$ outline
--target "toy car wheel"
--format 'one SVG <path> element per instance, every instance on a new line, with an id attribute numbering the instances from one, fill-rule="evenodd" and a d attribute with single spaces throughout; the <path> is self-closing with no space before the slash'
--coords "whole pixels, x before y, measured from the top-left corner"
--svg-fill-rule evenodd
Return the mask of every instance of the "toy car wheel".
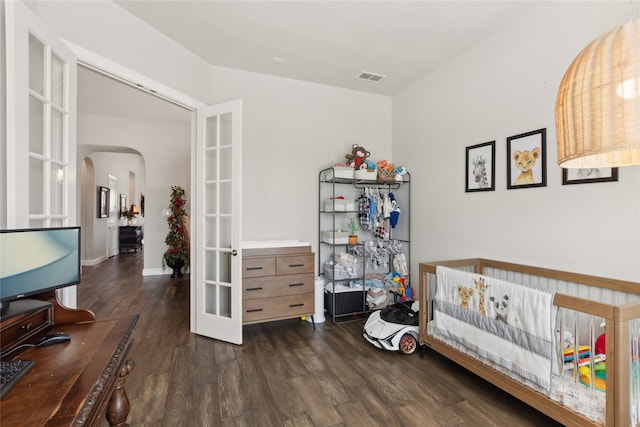
<path id="1" fill-rule="evenodd" d="M 402 336 L 399 342 L 399 350 L 401 354 L 407 355 L 411 354 L 416 350 L 418 345 L 417 341 L 413 335 L 407 333 Z"/>

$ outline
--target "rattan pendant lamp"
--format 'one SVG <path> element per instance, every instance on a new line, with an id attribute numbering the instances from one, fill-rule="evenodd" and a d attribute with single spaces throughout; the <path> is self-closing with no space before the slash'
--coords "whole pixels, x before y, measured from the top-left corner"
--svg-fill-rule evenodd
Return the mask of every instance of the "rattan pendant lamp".
<path id="1" fill-rule="evenodd" d="M 575 59 L 563 77 L 559 89 L 556 104 L 556 125 L 558 164 L 565 168 L 592 168 L 640 165 L 640 20 L 633 20 L 599 37 L 586 47 Z"/>

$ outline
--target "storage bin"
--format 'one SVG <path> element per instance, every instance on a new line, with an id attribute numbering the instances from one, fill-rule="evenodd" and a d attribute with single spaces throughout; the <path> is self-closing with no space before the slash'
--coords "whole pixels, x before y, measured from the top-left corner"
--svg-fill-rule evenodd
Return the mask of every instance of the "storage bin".
<path id="1" fill-rule="evenodd" d="M 365 308 L 365 292 L 360 290 L 349 292 L 332 293 L 325 290 L 324 299 L 325 308 L 330 315 L 340 315 L 363 312 Z"/>
<path id="2" fill-rule="evenodd" d="M 327 279 L 334 280 L 347 280 L 351 278 L 347 271 L 346 267 L 341 265 L 330 262 L 326 262 L 324 265 L 324 275 Z"/>
<path id="3" fill-rule="evenodd" d="M 335 212 L 355 211 L 355 203 L 353 200 L 341 199 L 335 199 L 329 200 L 325 202 L 325 211 L 330 212 L 337 211 Z"/>
<path id="4" fill-rule="evenodd" d="M 323 242 L 333 244 L 348 244 L 348 240 L 349 232 L 345 231 L 341 231 L 321 231 L 321 238 Z"/>
<path id="5" fill-rule="evenodd" d="M 333 167 L 334 173 L 334 177 L 337 178 L 353 179 L 354 177 L 354 169 L 350 167 L 341 167 L 335 166 Z"/>
<path id="6" fill-rule="evenodd" d="M 354 175 L 355 179 L 364 180 L 373 180 L 373 181 L 377 180 L 377 172 L 374 170 L 355 170 Z"/>

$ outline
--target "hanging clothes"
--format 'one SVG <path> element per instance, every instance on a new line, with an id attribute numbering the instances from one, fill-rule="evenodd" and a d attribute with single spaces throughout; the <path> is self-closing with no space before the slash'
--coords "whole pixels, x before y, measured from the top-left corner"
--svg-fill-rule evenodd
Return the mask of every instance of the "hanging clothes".
<path id="1" fill-rule="evenodd" d="M 401 210 L 397 201 L 393 193 L 389 193 L 389 197 L 391 201 L 391 205 L 390 224 L 392 228 L 395 228 L 398 222 Z"/>
<path id="2" fill-rule="evenodd" d="M 368 193 L 367 188 L 363 188 L 361 196 L 358 198 L 359 204 L 359 220 L 360 226 L 362 230 L 370 230 L 371 226 L 370 219 L 369 197 Z"/>

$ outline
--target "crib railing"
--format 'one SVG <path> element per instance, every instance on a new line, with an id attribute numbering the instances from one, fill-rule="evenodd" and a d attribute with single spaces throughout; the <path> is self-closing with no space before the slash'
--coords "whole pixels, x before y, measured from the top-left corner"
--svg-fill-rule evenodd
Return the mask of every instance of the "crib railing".
<path id="1" fill-rule="evenodd" d="M 428 323 L 433 319 L 432 304 L 435 293 L 436 269 L 438 265 L 482 274 L 515 283 L 519 283 L 557 291 L 553 302 L 559 309 L 558 331 L 562 338 L 566 328 L 573 333 L 575 355 L 579 345 L 587 344 L 593 350 L 595 341 L 600 332 L 600 324 L 604 323 L 606 334 L 606 400 L 604 417 L 606 426 L 640 426 L 640 350 L 638 346 L 640 341 L 640 283 L 612 279 L 484 259 L 464 259 L 420 264 L 419 290 L 420 306 L 420 327 L 419 338 L 422 343 L 454 359 L 454 353 L 434 340 L 428 332 Z M 486 379 L 503 388 L 550 416 L 567 425 L 585 425 L 585 419 L 566 408 L 549 407 L 549 402 L 543 402 L 538 396 L 531 398 L 511 380 L 492 381 L 490 377 L 483 374 L 476 363 L 462 356 L 459 363 Z M 594 373 L 595 358 L 592 353 L 587 360 Z M 590 386 L 595 387 L 593 374 Z M 560 355 L 560 370 L 564 368 Z M 551 401 L 556 407 L 558 402 Z"/>

